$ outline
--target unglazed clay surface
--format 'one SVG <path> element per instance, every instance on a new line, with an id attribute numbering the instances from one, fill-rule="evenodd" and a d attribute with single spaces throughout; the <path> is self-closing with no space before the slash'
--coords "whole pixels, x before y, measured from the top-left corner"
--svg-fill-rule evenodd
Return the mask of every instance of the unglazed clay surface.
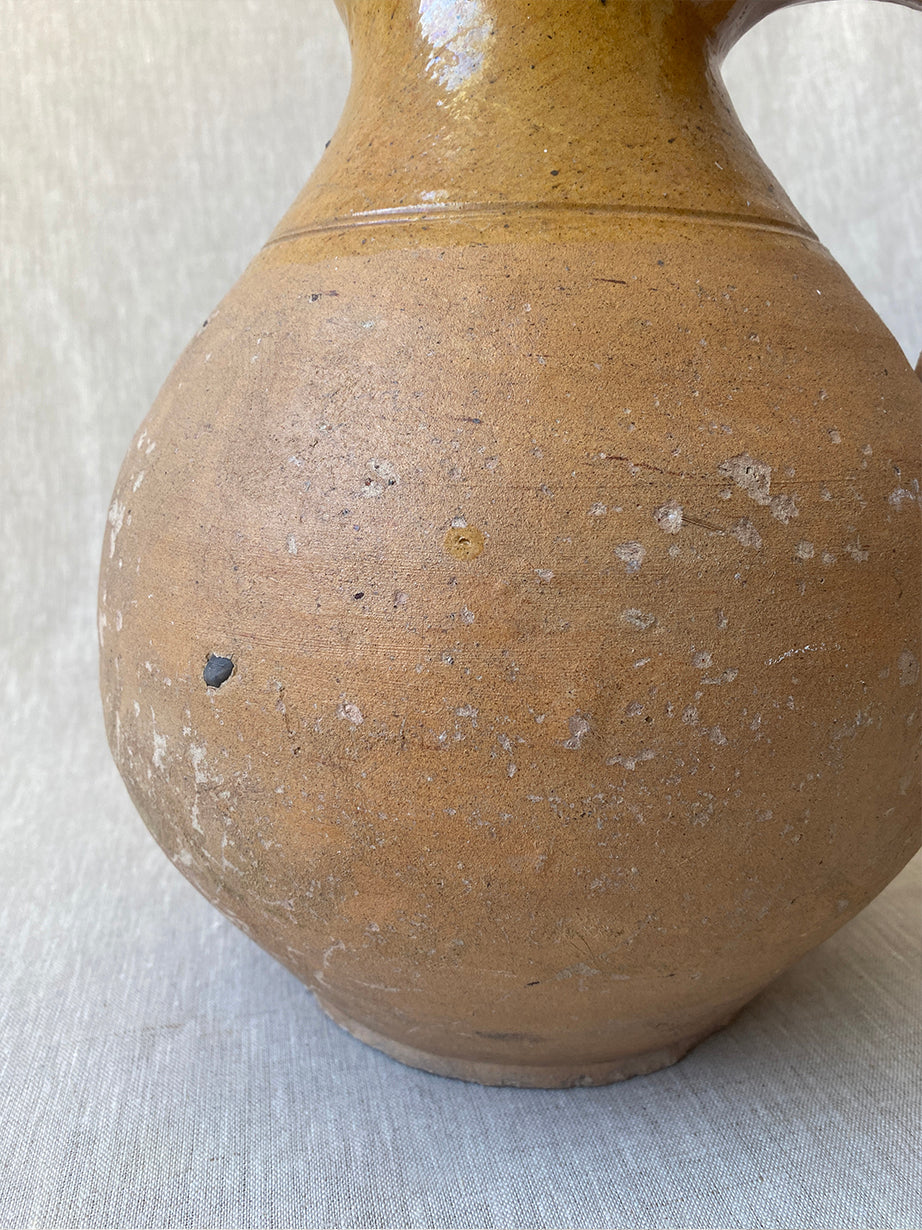
<path id="1" fill-rule="evenodd" d="M 598 1084 L 670 1064 L 875 896 L 919 846 L 920 425 L 922 386 L 893 339 L 799 216 L 741 133 L 718 78 L 719 55 L 773 3 L 373 3 L 345 4 L 356 73 L 343 121 L 313 177 L 269 242 L 184 353 L 128 453 L 110 510 L 101 581 L 102 686 L 113 753 L 144 820 L 174 863 L 217 906 L 317 992 L 328 1012 L 363 1039 L 423 1068 L 494 1084 Z"/>

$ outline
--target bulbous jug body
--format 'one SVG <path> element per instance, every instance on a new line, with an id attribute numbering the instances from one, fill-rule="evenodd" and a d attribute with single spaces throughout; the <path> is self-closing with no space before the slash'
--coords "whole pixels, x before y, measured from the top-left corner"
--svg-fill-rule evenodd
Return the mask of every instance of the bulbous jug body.
<path id="1" fill-rule="evenodd" d="M 129 450 L 110 509 L 100 588 L 102 684 L 112 751 L 142 817 L 175 865 L 221 910 L 314 990 L 326 1009 L 361 1038 L 428 1070 L 487 1082 L 545 1086 L 602 1083 L 671 1063 L 867 903 L 919 846 L 920 431 L 922 386 L 889 333 L 789 202 L 740 129 L 716 71 L 724 45 L 771 4 L 470 0 L 396 3 L 344 3 L 356 69 L 344 119 L 311 180 L 263 250 L 185 351 Z"/>

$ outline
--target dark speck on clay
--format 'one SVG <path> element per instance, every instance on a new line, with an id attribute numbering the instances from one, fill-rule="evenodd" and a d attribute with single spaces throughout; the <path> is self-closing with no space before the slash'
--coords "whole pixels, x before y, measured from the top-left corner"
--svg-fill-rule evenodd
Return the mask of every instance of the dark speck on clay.
<path id="1" fill-rule="evenodd" d="M 230 677 L 234 670 L 234 663 L 232 658 L 210 654 L 203 671 L 203 679 L 207 686 L 218 688 Z"/>

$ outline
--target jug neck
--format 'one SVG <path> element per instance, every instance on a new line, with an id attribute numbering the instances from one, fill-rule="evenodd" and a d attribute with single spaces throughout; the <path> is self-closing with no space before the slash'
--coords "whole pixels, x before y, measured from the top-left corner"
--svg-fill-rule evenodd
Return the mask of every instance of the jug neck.
<path id="1" fill-rule="evenodd" d="M 339 127 L 311 179 L 274 237 L 339 219 L 486 208 L 597 208 L 674 215 L 710 214 L 810 232 L 743 133 L 718 73 L 720 52 L 709 5 L 694 0 L 376 0 L 337 0 L 349 31 L 353 60 L 353 83 Z"/>

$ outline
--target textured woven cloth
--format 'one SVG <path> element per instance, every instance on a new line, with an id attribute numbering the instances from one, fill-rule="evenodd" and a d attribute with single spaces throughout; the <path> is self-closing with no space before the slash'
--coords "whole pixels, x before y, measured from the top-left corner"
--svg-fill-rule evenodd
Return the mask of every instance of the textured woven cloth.
<path id="1" fill-rule="evenodd" d="M 106 751 L 95 679 L 94 588 L 110 487 L 131 434 L 180 348 L 261 243 L 308 173 L 345 97 L 347 41 L 327 0 L 0 0 L 3 399 L 0 685 L 0 1227 L 919 1227 L 922 1223 L 918 942 L 922 864 L 918 859 L 865 912 L 760 995 L 735 1022 L 672 1069 L 609 1088 L 552 1092 L 480 1088 L 411 1071 L 354 1041 L 323 1017 L 308 992 L 199 898 L 156 849 L 133 810 Z M 910 350 L 922 346 L 922 94 L 922 18 L 881 4 L 836 12 L 798 11 L 748 37 L 727 69 L 744 117 L 797 202 Z"/>

